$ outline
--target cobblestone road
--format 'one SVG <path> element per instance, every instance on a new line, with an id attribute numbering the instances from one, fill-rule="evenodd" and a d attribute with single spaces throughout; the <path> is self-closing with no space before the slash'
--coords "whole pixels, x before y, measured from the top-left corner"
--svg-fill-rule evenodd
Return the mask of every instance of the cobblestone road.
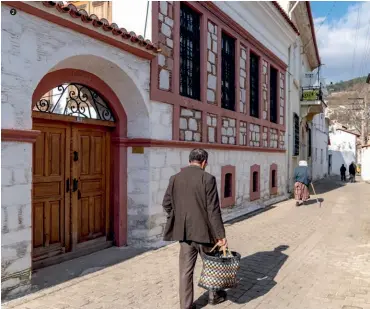
<path id="1" fill-rule="evenodd" d="M 370 308 L 370 185 L 362 183 L 351 184 L 338 188 L 326 182 L 319 187 L 320 195 L 324 200 L 321 208 L 316 204 L 296 208 L 291 201 L 281 203 L 275 208 L 248 219 L 228 225 L 227 231 L 230 247 L 240 252 L 242 257 L 239 286 L 229 292 L 229 300 L 215 308 L 237 308 L 278 309 L 282 308 L 301 309 L 347 309 Z M 116 309 L 141 308 L 179 308 L 178 297 L 178 245 L 173 245 L 156 251 L 147 253 L 100 271 L 69 281 L 64 284 L 38 292 L 26 298 L 3 304 L 3 308 L 29 309 L 64 308 L 68 309 L 77 308 L 97 309 L 102 308 Z M 199 308 L 205 307 L 203 290 L 196 287 L 196 297 Z M 197 279 L 200 272 L 200 262 L 195 273 Z"/>

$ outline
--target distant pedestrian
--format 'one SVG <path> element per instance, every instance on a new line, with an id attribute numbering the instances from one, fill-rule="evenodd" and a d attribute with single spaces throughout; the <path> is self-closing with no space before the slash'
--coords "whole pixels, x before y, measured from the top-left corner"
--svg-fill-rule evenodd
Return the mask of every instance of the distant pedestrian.
<path id="1" fill-rule="evenodd" d="M 341 179 L 342 181 L 346 181 L 346 167 L 344 165 L 343 163 L 340 169 Z"/>
<path id="2" fill-rule="evenodd" d="M 193 304 L 193 275 L 198 253 L 202 256 L 206 252 L 210 251 L 214 244 L 218 243 L 219 246 L 227 246 L 227 241 L 225 237 L 225 231 L 221 215 L 216 181 L 215 177 L 205 171 L 208 160 L 208 153 L 202 149 L 193 149 L 189 156 L 189 166 L 170 178 L 169 185 L 165 194 L 163 202 L 164 209 L 168 215 L 164 236 L 165 241 L 180 241 L 180 255 L 179 260 L 180 280 L 179 289 L 181 309 L 188 309 L 195 308 L 195 304 Z M 219 291 L 217 292 L 209 292 L 209 303 L 213 305 L 226 301 L 226 291 Z"/>
<path id="3" fill-rule="evenodd" d="M 356 170 L 356 166 L 354 162 L 352 162 L 349 167 L 350 181 L 350 182 L 354 183 L 352 182 L 355 182 Z"/>
<path id="4" fill-rule="evenodd" d="M 311 179 L 308 167 L 307 161 L 301 161 L 299 162 L 299 166 L 295 168 L 294 173 L 294 177 L 295 181 L 294 190 L 295 194 L 296 206 L 300 206 L 306 202 L 310 197 L 309 195 L 309 191 L 308 187 L 311 182 Z"/>

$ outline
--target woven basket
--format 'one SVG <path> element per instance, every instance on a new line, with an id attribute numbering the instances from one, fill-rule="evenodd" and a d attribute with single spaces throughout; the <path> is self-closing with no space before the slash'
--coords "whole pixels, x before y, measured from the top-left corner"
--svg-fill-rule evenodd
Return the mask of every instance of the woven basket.
<path id="1" fill-rule="evenodd" d="M 239 253 L 227 250 L 227 254 L 222 255 L 215 253 L 210 252 L 203 255 L 203 267 L 198 285 L 203 288 L 210 291 L 217 291 L 227 289 L 236 286 L 237 282 L 237 272 L 240 266 L 240 261 L 241 257 Z"/>

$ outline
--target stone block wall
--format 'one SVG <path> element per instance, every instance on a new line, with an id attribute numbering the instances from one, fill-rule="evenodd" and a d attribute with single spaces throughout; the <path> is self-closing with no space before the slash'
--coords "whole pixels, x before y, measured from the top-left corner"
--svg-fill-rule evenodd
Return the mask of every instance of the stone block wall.
<path id="1" fill-rule="evenodd" d="M 233 165 L 236 169 L 236 204 L 229 208 L 222 209 L 223 217 L 233 212 L 237 212 L 250 209 L 256 209 L 263 207 L 263 203 L 267 202 L 276 196 L 270 196 L 270 181 L 269 177 L 261 177 L 260 184 L 261 199 L 253 202 L 249 202 L 250 186 L 250 169 L 251 165 L 256 164 L 260 165 L 260 171 L 261 175 L 270 175 L 270 165 L 276 163 L 279 167 L 277 176 L 278 190 L 278 197 L 284 195 L 286 178 L 285 161 L 285 153 L 269 153 L 245 151 L 227 151 L 206 149 L 209 154 L 209 161 L 206 170 L 216 177 L 218 190 L 221 195 L 221 167 L 227 165 Z M 188 159 L 191 149 L 180 149 L 158 148 L 152 147 L 148 150 L 150 154 L 151 171 L 150 186 L 150 204 L 146 224 L 150 229 L 145 233 L 148 246 L 158 246 L 163 244 L 162 239 L 163 229 L 166 221 L 162 206 L 163 197 L 171 176 L 179 172 L 184 167 L 188 165 Z"/>
<path id="2" fill-rule="evenodd" d="M 260 125 L 250 124 L 249 136 L 250 146 L 259 147 L 260 147 L 261 136 L 260 135 Z"/>
<path id="3" fill-rule="evenodd" d="M 263 127 L 262 140 L 262 146 L 264 147 L 268 147 L 268 129 L 267 127 Z"/>
<path id="4" fill-rule="evenodd" d="M 279 148 L 281 149 L 285 149 L 285 132 L 281 131 L 278 133 L 280 134 L 279 139 Z"/>
<path id="5" fill-rule="evenodd" d="M 273 148 L 278 148 L 279 144 L 278 146 L 278 141 L 279 137 L 278 134 L 278 130 L 271 128 L 270 129 L 270 147 Z"/>
<path id="6" fill-rule="evenodd" d="M 207 102 L 211 104 L 217 104 L 217 73 L 218 75 L 217 68 L 217 63 L 218 55 L 217 53 L 218 39 L 217 35 L 218 27 L 210 21 L 208 21 L 207 47 Z"/>
<path id="7" fill-rule="evenodd" d="M 223 117 L 222 120 L 221 139 L 222 144 L 230 144 L 234 145 L 236 142 L 236 120 L 231 118 Z"/>
<path id="8" fill-rule="evenodd" d="M 285 93 L 284 95 L 285 89 L 285 78 L 284 74 L 280 72 L 280 83 L 279 81 L 280 89 L 279 93 L 280 103 L 279 110 L 280 120 L 280 124 L 283 125 L 284 123 L 284 119 L 285 111 L 284 113 L 285 107 Z"/>
<path id="9" fill-rule="evenodd" d="M 2 229 L 1 233 L 2 283 L 2 299 L 13 297 L 24 293 L 30 289 L 31 264 L 32 236 L 31 196 L 32 178 L 32 143 L 2 142 L 1 146 L 2 152 L 1 180 L 2 184 L 1 191 L 2 195 L 1 206 L 1 211 Z"/>
<path id="10" fill-rule="evenodd" d="M 185 141 L 190 141 L 201 142 L 202 138 L 202 113 L 199 111 L 183 108 L 181 108 L 180 117 L 180 140 Z"/>
<path id="11" fill-rule="evenodd" d="M 211 143 L 216 143 L 217 141 L 217 115 L 212 114 L 208 113 L 207 116 L 207 134 L 208 142 Z"/>
<path id="12" fill-rule="evenodd" d="M 241 121 L 240 120 L 239 135 L 239 143 L 240 145 L 247 146 L 247 134 L 248 126 L 247 122 Z"/>
<path id="13" fill-rule="evenodd" d="M 162 50 L 161 54 L 157 56 L 159 69 L 158 71 L 159 85 L 159 89 L 167 91 L 172 91 L 171 81 L 173 69 L 174 55 L 173 57 L 174 34 L 174 10 L 173 1 L 159 1 L 159 6 L 158 25 L 159 33 L 158 38 L 159 42 L 159 46 Z"/>
<path id="14" fill-rule="evenodd" d="M 247 63 L 247 49 L 242 45 L 241 44 L 240 51 L 240 69 L 239 73 L 240 75 L 240 88 L 239 107 L 239 111 L 244 114 L 247 114 L 246 105 L 247 99 L 246 101 L 247 89 L 247 77 L 248 67 L 249 63 Z"/>
<path id="15" fill-rule="evenodd" d="M 269 82 L 268 77 L 269 79 L 268 72 L 268 65 L 267 61 L 263 60 L 262 63 L 262 116 L 264 120 L 267 120 L 268 116 L 268 111 L 269 99 L 268 92 Z"/>

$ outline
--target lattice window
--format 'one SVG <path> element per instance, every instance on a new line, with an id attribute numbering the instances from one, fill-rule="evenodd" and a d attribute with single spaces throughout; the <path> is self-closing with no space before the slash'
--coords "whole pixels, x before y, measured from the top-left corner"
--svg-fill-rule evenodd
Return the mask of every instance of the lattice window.
<path id="1" fill-rule="evenodd" d="M 259 61 L 260 61 L 258 56 L 252 53 L 250 53 L 250 115 L 257 118 L 259 117 Z"/>
<path id="2" fill-rule="evenodd" d="M 108 105 L 100 95 L 92 89 L 82 84 L 70 83 L 60 85 L 47 93 L 35 104 L 33 110 L 39 112 L 71 116 L 108 121 L 114 121 L 114 116 Z"/>
<path id="3" fill-rule="evenodd" d="M 231 37 L 224 33 L 222 33 L 222 48 L 221 81 L 221 98 L 222 108 L 234 111 L 235 109 L 235 40 Z"/>
<path id="4" fill-rule="evenodd" d="M 298 156 L 299 154 L 299 146 L 300 142 L 299 129 L 299 118 L 297 114 L 294 114 L 294 156 Z"/>
<path id="5" fill-rule="evenodd" d="M 181 2 L 180 17 L 180 94 L 184 96 L 198 100 L 200 100 L 200 15 L 198 14 L 186 5 Z"/>
<path id="6" fill-rule="evenodd" d="M 274 123 L 277 123 L 278 119 L 277 117 L 277 113 L 278 109 L 277 110 L 278 104 L 278 100 L 277 102 L 278 96 L 278 71 L 274 68 L 270 66 L 270 121 Z"/>

